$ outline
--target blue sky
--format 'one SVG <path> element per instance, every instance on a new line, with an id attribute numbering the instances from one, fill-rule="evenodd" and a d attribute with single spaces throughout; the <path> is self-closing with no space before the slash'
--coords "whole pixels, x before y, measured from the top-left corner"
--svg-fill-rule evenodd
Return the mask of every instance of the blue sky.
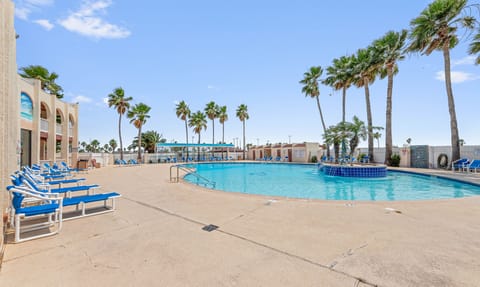
<path id="1" fill-rule="evenodd" d="M 246 143 L 287 142 L 321 141 L 322 129 L 315 101 L 302 95 L 299 81 L 310 66 L 319 65 L 325 69 L 336 58 L 354 53 L 391 30 L 408 29 L 410 21 L 421 13 L 430 1 L 349 1 L 345 0 L 331 1 L 250 1 L 140 1 L 80 0 L 63 1 L 47 0 L 16 0 L 15 28 L 20 37 L 17 41 L 17 63 L 19 68 L 30 64 L 41 65 L 59 74 L 58 82 L 64 89 L 66 102 L 80 102 L 80 141 L 97 139 L 103 144 L 113 138 L 118 141 L 118 114 L 103 101 L 115 87 L 122 86 L 128 96 L 134 97 L 134 103 L 143 102 L 152 107 L 151 116 L 143 130 L 157 130 L 169 141 L 185 141 L 184 123 L 175 116 L 175 103 L 185 99 L 192 111 L 203 110 L 209 100 L 228 107 L 229 119 L 225 125 L 225 142 L 232 142 L 233 138 L 242 137 L 242 124 L 234 115 L 239 104 L 247 104 L 250 116 L 246 130 Z M 429 56 L 409 55 L 399 66 L 399 73 L 394 80 L 393 103 L 393 144 L 401 146 L 410 137 L 413 144 L 450 145 L 449 116 L 444 82 L 441 78 L 444 59 L 439 51 Z M 480 69 L 467 54 L 468 40 L 451 51 L 455 98 L 460 136 L 468 144 L 480 144 L 480 134 L 476 125 L 480 100 L 478 96 Z M 341 92 L 322 85 L 320 98 L 327 126 L 341 122 Z M 378 80 L 370 87 L 374 126 L 385 126 L 386 80 Z M 366 121 L 364 89 L 351 88 L 347 92 L 347 120 L 356 115 Z M 124 143 L 130 143 L 138 131 L 124 118 L 122 131 Z M 206 130 L 201 134 L 202 142 L 212 142 L 211 121 Z M 215 122 L 215 141 L 221 140 L 221 125 Z M 379 145 L 385 145 L 383 136 Z"/>

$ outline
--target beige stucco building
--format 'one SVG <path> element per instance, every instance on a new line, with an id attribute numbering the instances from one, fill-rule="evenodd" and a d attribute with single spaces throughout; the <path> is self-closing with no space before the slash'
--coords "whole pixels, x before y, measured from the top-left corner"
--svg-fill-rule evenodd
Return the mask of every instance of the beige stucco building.
<path id="1" fill-rule="evenodd" d="M 251 147 L 248 152 L 248 158 L 254 160 L 260 160 L 264 159 L 276 161 L 294 162 L 303 163 L 311 162 L 313 155 L 320 159 L 322 152 L 321 146 L 315 142 L 304 142 L 306 143 L 283 144 L 279 144 L 256 146 Z"/>
<path id="2" fill-rule="evenodd" d="M 20 135 L 21 149 L 20 162 L 20 166 L 29 165 L 33 163 L 51 162 L 49 163 L 64 161 L 72 166 L 76 165 L 78 154 L 78 104 L 72 104 L 64 102 L 52 95 L 45 92 L 41 89 L 41 81 L 34 79 L 26 79 L 18 76 L 18 89 L 21 102 L 20 121 L 21 130 Z"/>

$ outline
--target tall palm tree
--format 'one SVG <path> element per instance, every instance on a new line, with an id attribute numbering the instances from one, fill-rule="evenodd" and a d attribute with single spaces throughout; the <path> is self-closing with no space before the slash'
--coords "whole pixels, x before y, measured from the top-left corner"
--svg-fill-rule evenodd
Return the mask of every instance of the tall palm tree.
<path id="1" fill-rule="evenodd" d="M 303 84 L 302 91 L 305 95 L 316 99 L 317 107 L 319 112 L 322 125 L 324 133 L 326 132 L 326 126 L 323 115 L 321 107 L 319 98 L 320 94 L 319 83 L 319 79 L 323 72 L 322 66 L 312 66 L 308 71 L 304 73 L 304 78 L 298 83 Z M 326 142 L 327 157 L 330 157 L 330 153 L 328 144 Z"/>
<path id="2" fill-rule="evenodd" d="M 212 101 L 208 103 L 207 104 L 204 110 L 204 111 L 207 116 L 212 122 L 212 144 L 214 144 L 215 143 L 214 126 L 215 119 L 218 117 L 219 111 L 219 106 L 213 101 Z"/>
<path id="3" fill-rule="evenodd" d="M 236 116 L 242 121 L 243 125 L 243 158 L 245 161 L 245 121 L 249 119 L 248 109 L 247 105 L 243 104 L 242 104 L 240 105 L 239 105 L 236 111 Z"/>
<path id="4" fill-rule="evenodd" d="M 475 64 L 479 65 L 480 63 L 480 29 L 479 29 L 473 40 L 470 44 L 469 49 L 469 54 L 473 55 L 478 54 L 476 60 L 475 59 Z"/>
<path id="5" fill-rule="evenodd" d="M 132 99 L 132 97 L 125 97 L 125 93 L 123 89 L 124 88 L 119 87 L 114 89 L 112 93 L 108 95 L 108 106 L 113 108 L 116 109 L 119 116 L 118 126 L 119 136 L 120 155 L 120 159 L 123 160 L 123 147 L 121 131 L 121 120 L 123 115 L 128 111 L 130 107 L 130 103 L 129 103 Z"/>
<path id="6" fill-rule="evenodd" d="M 141 142 L 142 138 L 141 135 L 141 131 L 143 126 L 150 117 L 149 113 L 151 109 L 152 108 L 143 103 L 139 103 L 134 106 L 128 111 L 127 116 L 130 119 L 130 123 L 134 123 L 133 124 L 138 130 L 138 145 L 137 143 L 138 151 L 137 158 L 138 162 L 142 162 L 141 149 L 142 145 Z"/>
<path id="7" fill-rule="evenodd" d="M 398 65 L 397 63 L 405 58 L 405 46 L 407 35 L 406 29 L 399 32 L 389 31 L 383 37 L 374 41 L 373 46 L 382 62 L 382 66 L 380 71 L 382 79 L 387 77 L 387 86 L 386 109 L 386 124 L 385 128 L 386 132 L 385 139 L 385 165 L 391 165 L 391 157 L 393 152 L 392 135 L 392 105 L 393 83 L 393 76 L 398 73 Z"/>
<path id="8" fill-rule="evenodd" d="M 176 109 L 176 114 L 179 119 L 183 120 L 185 124 L 186 142 L 186 150 L 187 160 L 189 157 L 189 153 L 188 155 L 189 150 L 188 145 L 188 120 L 190 116 L 191 112 L 188 105 L 183 100 L 177 104 Z"/>
<path id="9" fill-rule="evenodd" d="M 446 89 L 450 118 L 452 156 L 451 158 L 452 162 L 460 158 L 460 148 L 458 127 L 455 108 L 454 97 L 452 89 L 451 76 L 450 51 L 458 44 L 459 40 L 457 33 L 458 29 L 462 27 L 469 29 L 473 29 L 476 21 L 473 17 L 462 14 L 467 4 L 467 0 L 436 0 L 430 3 L 426 9 L 421 12 L 420 16 L 412 20 L 410 24 L 411 28 L 410 38 L 412 43 L 408 46 L 408 51 L 419 52 L 428 56 L 435 50 L 442 51 L 444 60 L 444 69 Z"/>
<path id="10" fill-rule="evenodd" d="M 373 124 L 371 107 L 370 98 L 370 94 L 369 85 L 374 82 L 379 72 L 380 66 L 380 57 L 376 54 L 376 50 L 371 47 L 364 49 L 359 49 L 354 57 L 354 85 L 360 88 L 364 86 L 367 117 L 368 143 L 368 155 L 371 161 L 374 161 L 374 156 L 373 151 L 374 147 L 373 142 Z"/>
<path id="11" fill-rule="evenodd" d="M 346 108 L 346 93 L 347 89 L 351 87 L 354 78 L 353 69 L 353 56 L 343 56 L 333 60 L 332 66 L 327 67 L 327 78 L 323 79 L 323 83 L 331 87 L 335 90 L 342 90 L 342 122 L 345 122 Z"/>
<path id="12" fill-rule="evenodd" d="M 227 107 L 228 106 L 221 106 L 219 109 L 219 113 L 218 115 L 219 121 L 222 125 L 222 143 L 225 143 L 224 136 L 224 123 L 228 120 Z"/>
<path id="13" fill-rule="evenodd" d="M 198 134 L 198 144 L 200 144 L 200 138 L 201 132 L 203 129 L 207 130 L 207 123 L 205 114 L 200 111 L 198 111 L 191 115 L 191 117 L 188 123 L 190 127 L 193 127 L 194 131 L 194 132 Z M 197 159 L 199 162 L 200 160 L 200 146 L 198 146 Z"/>
<path id="14" fill-rule="evenodd" d="M 63 98 L 63 88 L 56 83 L 56 79 L 60 76 L 54 72 L 50 73 L 45 67 L 38 65 L 28 65 L 30 66 L 20 68 L 20 76 L 27 78 L 32 78 L 40 80 L 41 84 L 41 89 L 55 96 L 60 99 Z"/>

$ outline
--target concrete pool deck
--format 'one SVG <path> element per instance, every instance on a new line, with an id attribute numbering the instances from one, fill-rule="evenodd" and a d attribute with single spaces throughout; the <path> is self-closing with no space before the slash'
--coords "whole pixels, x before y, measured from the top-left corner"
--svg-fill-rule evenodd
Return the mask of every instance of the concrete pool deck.
<path id="1" fill-rule="evenodd" d="M 0 286 L 120 286 L 480 286 L 480 197 L 443 200 L 388 202 L 369 202 L 305 200 L 239 194 L 209 190 L 185 183 L 169 183 L 169 164 L 128 167 L 104 167 L 91 171 L 85 175 L 89 183 L 99 183 L 104 191 L 116 191 L 122 194 L 115 212 L 66 222 L 59 235 L 17 244 L 7 244 L 0 279 Z M 462 174 L 449 171 L 423 170 L 439 175 L 447 175 L 480 183 L 480 174 Z M 218 229 L 211 232 L 203 231 L 202 227 L 209 224 L 218 225 Z"/>

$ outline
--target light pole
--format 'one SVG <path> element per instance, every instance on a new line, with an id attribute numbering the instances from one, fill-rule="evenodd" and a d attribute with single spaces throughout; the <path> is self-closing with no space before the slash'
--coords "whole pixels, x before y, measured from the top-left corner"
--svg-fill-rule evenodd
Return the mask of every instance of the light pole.
<path id="1" fill-rule="evenodd" d="M 289 135 L 288 134 L 289 140 L 289 144 L 291 144 L 291 137 L 293 136 Z"/>

